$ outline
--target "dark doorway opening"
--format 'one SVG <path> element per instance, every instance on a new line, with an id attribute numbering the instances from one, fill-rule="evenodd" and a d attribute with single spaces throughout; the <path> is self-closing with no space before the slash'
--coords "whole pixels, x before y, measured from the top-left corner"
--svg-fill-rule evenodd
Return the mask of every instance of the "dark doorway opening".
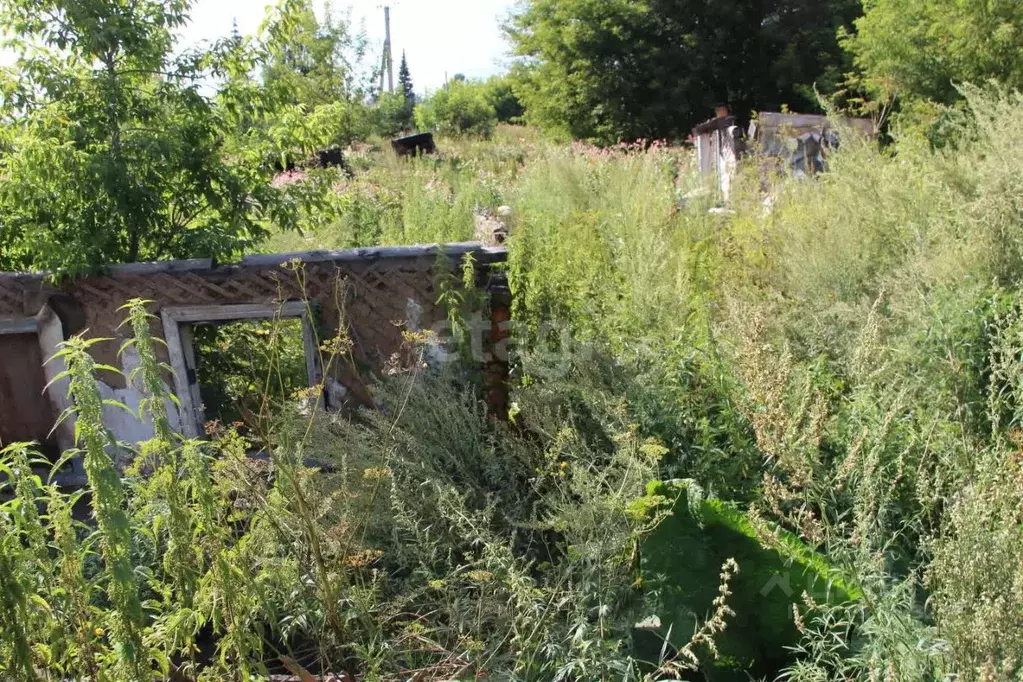
<path id="1" fill-rule="evenodd" d="M 45 393 L 46 380 L 43 368 L 44 359 L 37 332 L 0 334 L 0 447 L 17 442 L 38 442 L 40 452 L 53 461 L 59 459 L 61 451 L 53 432 L 57 417 L 53 406 Z"/>

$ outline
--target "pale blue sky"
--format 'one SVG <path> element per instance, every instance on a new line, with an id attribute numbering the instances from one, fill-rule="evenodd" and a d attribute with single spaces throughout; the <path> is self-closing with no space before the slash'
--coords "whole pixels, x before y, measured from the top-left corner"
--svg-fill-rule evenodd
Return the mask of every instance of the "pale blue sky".
<path id="1" fill-rule="evenodd" d="M 394 45 L 395 78 L 403 49 L 407 52 L 411 72 L 417 90 L 436 89 L 444 84 L 445 72 L 450 76 L 460 72 L 469 77 L 485 77 L 504 70 L 509 48 L 500 31 L 500 25 L 514 4 L 513 0 L 396 0 L 391 2 L 392 38 Z M 193 22 L 182 32 L 183 43 L 192 43 L 229 34 L 235 18 L 242 33 L 254 34 L 265 16 L 267 0 L 196 0 L 192 13 Z M 333 5 L 336 14 L 351 7 L 353 23 L 360 25 L 364 20 L 374 56 L 380 54 L 384 35 L 383 0 L 334 0 Z M 323 0 L 314 0 L 314 4 L 321 6 Z"/>
<path id="2" fill-rule="evenodd" d="M 391 0 L 392 38 L 394 46 L 395 80 L 403 49 L 407 52 L 411 73 L 417 91 L 434 90 L 444 85 L 445 78 L 460 72 L 471 78 L 484 78 L 507 69 L 509 47 L 499 28 L 514 5 L 515 0 Z M 255 34 L 266 16 L 266 8 L 275 0 L 195 0 L 191 13 L 192 21 L 180 33 L 182 47 L 229 35 L 235 20 L 242 34 Z M 384 0 L 335 0 L 332 4 L 336 15 L 350 9 L 353 25 L 365 26 L 373 59 L 381 55 L 384 36 Z M 10 64 L 15 57 L 9 52 L 0 49 L 0 64 Z M 323 0 L 313 0 L 318 12 L 322 10 Z"/>

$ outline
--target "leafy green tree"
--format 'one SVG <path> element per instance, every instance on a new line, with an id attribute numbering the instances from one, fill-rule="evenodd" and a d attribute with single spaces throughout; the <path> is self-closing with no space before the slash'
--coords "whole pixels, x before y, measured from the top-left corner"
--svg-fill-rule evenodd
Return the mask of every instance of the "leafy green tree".
<path id="1" fill-rule="evenodd" d="M 525 113 L 525 109 L 515 92 L 512 80 L 508 75 L 490 77 L 486 82 L 490 101 L 494 108 L 497 115 L 497 120 L 502 123 L 519 123 Z"/>
<path id="2" fill-rule="evenodd" d="M 955 83 L 970 82 L 979 84 L 993 78 L 1012 88 L 1023 88 L 1023 4 L 1015 0 L 989 0 L 970 2 L 959 0 L 867 0 L 864 4 L 865 15 L 855 22 L 856 32 L 847 36 L 843 44 L 853 55 L 868 93 L 879 99 L 901 98 L 903 106 L 926 102 L 948 105 L 962 100 Z"/>
<path id="3" fill-rule="evenodd" d="M 415 116 L 416 98 L 413 84 L 405 53 L 403 52 L 399 73 L 399 83 L 400 89 L 396 92 L 385 92 L 381 94 L 377 101 L 374 112 L 374 129 L 378 134 L 388 137 L 413 129 L 415 125 Z"/>
<path id="4" fill-rule="evenodd" d="M 324 4 L 324 20 L 318 20 L 311 0 L 286 0 L 266 25 L 268 52 L 262 74 L 264 84 L 270 92 L 291 103 L 312 107 L 358 98 L 363 90 L 358 65 L 365 55 L 367 43 L 364 35 L 353 33 L 346 18 L 336 16 L 329 1 Z"/>
<path id="5" fill-rule="evenodd" d="M 455 135 L 471 135 L 490 137 L 497 120 L 497 114 L 489 98 L 485 83 L 474 81 L 461 81 L 455 80 L 450 83 L 448 87 L 437 91 L 416 108 L 415 115 L 417 126 L 422 129 Z"/>
<path id="6" fill-rule="evenodd" d="M 321 148 L 331 145 L 342 145 L 366 134 L 370 115 L 365 103 L 371 77 L 362 67 L 368 44 L 365 34 L 353 32 L 347 17 L 336 15 L 329 1 L 325 2 L 322 21 L 318 20 L 311 0 L 284 0 L 264 25 L 264 35 L 257 59 L 263 65 L 261 77 L 264 93 L 271 107 L 298 107 L 307 115 L 329 124 L 305 147 Z M 264 118 L 266 126 L 273 126 L 280 117 L 271 109 Z M 287 137 L 286 133 L 279 131 L 278 137 Z"/>
<path id="7" fill-rule="evenodd" d="M 188 0 L 9 0 L 0 11 L 0 26 L 20 55 L 14 67 L 4 71 L 0 85 L 3 157 L 0 178 L 0 267 L 7 269 L 41 268 L 69 275 L 116 262 L 203 256 L 224 258 L 243 249 L 265 234 L 265 219 L 274 215 L 279 198 L 262 169 L 243 154 L 225 154 L 225 136 L 230 133 L 229 116 L 199 89 L 224 67 L 223 48 L 173 57 L 173 31 L 188 20 Z"/>
<path id="8" fill-rule="evenodd" d="M 373 122 L 374 132 L 385 137 L 390 137 L 412 129 L 415 125 L 414 110 L 401 92 L 384 92 L 378 99 L 373 111 Z"/>
<path id="9" fill-rule="evenodd" d="M 839 85 L 848 60 L 837 40 L 838 29 L 849 25 L 859 14 L 859 0 L 761 0 L 755 3 L 737 0 L 527 0 L 505 28 L 521 61 L 516 68 L 517 94 L 526 107 L 528 121 L 547 129 L 603 143 L 636 138 L 679 138 L 687 135 L 693 124 L 709 116 L 715 103 L 727 102 L 735 111 L 745 113 L 756 108 L 778 109 L 784 104 L 804 111 L 818 108 L 814 87 L 828 93 Z"/>

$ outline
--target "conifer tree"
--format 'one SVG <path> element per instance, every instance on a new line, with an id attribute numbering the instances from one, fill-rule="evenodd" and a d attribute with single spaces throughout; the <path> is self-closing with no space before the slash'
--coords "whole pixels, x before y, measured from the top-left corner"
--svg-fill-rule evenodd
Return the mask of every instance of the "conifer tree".
<path id="1" fill-rule="evenodd" d="M 405 52 L 403 51 L 399 72 L 399 83 L 404 97 L 411 107 L 415 105 L 415 97 L 414 88 Z"/>

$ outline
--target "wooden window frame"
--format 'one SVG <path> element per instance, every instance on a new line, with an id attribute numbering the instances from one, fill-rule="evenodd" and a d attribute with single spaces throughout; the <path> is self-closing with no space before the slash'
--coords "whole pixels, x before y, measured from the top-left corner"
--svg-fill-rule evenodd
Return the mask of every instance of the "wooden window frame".
<path id="1" fill-rule="evenodd" d="M 197 306 L 166 307 L 160 310 L 180 412 L 183 435 L 189 438 L 201 438 L 204 434 L 205 416 L 203 411 L 199 385 L 194 373 L 196 364 L 193 342 L 193 325 L 201 323 L 213 324 L 251 320 L 301 319 L 303 329 L 303 342 L 309 386 L 316 386 L 322 382 L 322 369 L 311 311 L 305 302 L 293 301 L 280 304 L 236 304 Z"/>

